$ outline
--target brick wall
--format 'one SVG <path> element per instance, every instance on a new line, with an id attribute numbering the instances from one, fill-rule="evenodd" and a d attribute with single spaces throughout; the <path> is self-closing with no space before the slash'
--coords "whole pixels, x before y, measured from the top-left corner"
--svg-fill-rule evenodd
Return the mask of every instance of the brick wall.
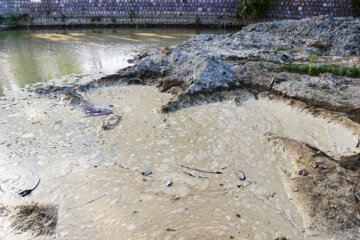
<path id="1" fill-rule="evenodd" d="M 269 17 L 276 18 L 301 18 L 309 16 L 324 15 L 328 15 L 336 17 L 345 16 L 355 16 L 354 8 L 352 2 L 356 0 L 304 0 L 300 1 L 292 0 L 277 0 L 273 8 L 269 12 Z"/>
<path id="2" fill-rule="evenodd" d="M 154 19 L 174 17 L 178 19 L 189 17 L 196 17 L 195 21 L 205 18 L 206 22 L 216 21 L 220 22 L 222 18 L 227 20 L 232 19 L 237 23 L 236 5 L 241 0 L 0 0 L 0 15 L 27 13 L 37 19 L 54 19 L 62 15 L 70 18 L 77 19 L 89 18 L 93 16 L 100 16 L 104 18 L 129 18 L 130 13 L 134 13 L 135 19 L 144 16 L 149 16 L 145 19 Z M 350 16 L 355 14 L 351 2 L 356 0 L 276 0 L 274 7 L 268 11 L 270 18 L 299 18 L 309 16 L 328 14 L 332 16 Z"/>

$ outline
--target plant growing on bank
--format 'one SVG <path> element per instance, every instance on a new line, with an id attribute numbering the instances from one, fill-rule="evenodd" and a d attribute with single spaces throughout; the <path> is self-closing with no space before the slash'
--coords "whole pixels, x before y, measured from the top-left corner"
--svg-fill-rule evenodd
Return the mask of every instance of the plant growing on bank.
<path id="1" fill-rule="evenodd" d="M 310 75 L 312 75 L 313 69 L 314 65 L 313 67 L 315 60 L 316 56 L 315 55 L 311 55 L 310 58 L 309 74 Z"/>
<path id="2" fill-rule="evenodd" d="M 24 13 L 25 14 L 20 14 L 14 15 L 14 14 L 7 16 L 9 17 L 4 17 L 0 15 L 0 24 L 2 24 L 10 26 L 16 26 L 23 22 L 30 20 L 30 18 L 28 14 Z"/>
<path id="3" fill-rule="evenodd" d="M 238 16 L 243 19 L 249 19 L 253 20 L 265 17 L 268 9 L 272 7 L 275 1 L 276 0 L 241 0 L 237 5 L 236 7 L 238 11 Z"/>
<path id="4" fill-rule="evenodd" d="M 302 74 L 305 74 L 313 76 L 318 76 L 322 73 L 330 73 L 339 76 L 344 76 L 354 78 L 360 78 L 360 68 L 354 65 L 353 67 L 343 67 L 336 65 L 322 65 L 316 66 L 313 61 L 310 61 L 310 64 L 293 64 L 291 63 L 284 65 L 281 66 L 280 71 L 290 72 Z"/>
<path id="5" fill-rule="evenodd" d="M 134 16 L 135 18 L 135 14 L 134 10 L 130 10 L 129 13 L 130 21 L 133 21 Z"/>
<path id="6" fill-rule="evenodd" d="M 64 22 L 65 22 L 66 18 L 66 15 L 63 13 L 61 13 L 61 21 Z"/>

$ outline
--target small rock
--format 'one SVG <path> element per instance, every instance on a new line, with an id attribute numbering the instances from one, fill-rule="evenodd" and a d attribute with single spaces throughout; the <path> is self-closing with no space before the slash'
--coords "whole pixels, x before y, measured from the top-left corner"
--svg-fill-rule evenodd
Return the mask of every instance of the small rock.
<path id="1" fill-rule="evenodd" d="M 169 187 L 173 185 L 173 181 L 172 180 L 168 180 L 170 181 L 167 181 L 166 186 Z"/>
<path id="2" fill-rule="evenodd" d="M 238 176 L 241 181 L 245 180 L 246 178 L 244 171 L 240 170 L 238 172 Z"/>
<path id="3" fill-rule="evenodd" d="M 103 123 L 101 128 L 104 130 L 108 130 L 113 129 L 121 122 L 122 118 L 122 117 L 118 115 L 114 115 L 114 116 L 109 117 L 105 119 Z"/>

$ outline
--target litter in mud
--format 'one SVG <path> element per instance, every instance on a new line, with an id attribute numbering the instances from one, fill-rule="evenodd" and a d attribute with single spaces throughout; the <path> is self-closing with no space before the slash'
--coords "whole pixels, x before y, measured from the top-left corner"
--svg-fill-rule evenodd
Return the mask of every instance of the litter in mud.
<path id="1" fill-rule="evenodd" d="M 138 172 L 144 176 L 146 177 L 152 175 L 153 174 L 153 170 L 150 170 L 146 171 L 142 171 L 144 172 L 136 171 Z"/>
<path id="2" fill-rule="evenodd" d="M 113 129 L 117 126 L 118 126 L 122 119 L 122 117 L 118 115 L 114 115 L 114 116 L 109 117 L 103 121 L 102 127 L 101 125 L 102 130 L 109 130 Z"/>
<path id="3" fill-rule="evenodd" d="M 80 108 L 84 111 L 86 115 L 84 116 L 89 117 L 95 117 L 100 116 L 109 115 L 113 113 L 112 108 L 113 107 L 112 105 L 106 106 L 96 106 L 88 104 L 84 104 L 86 105 L 80 105 L 79 108 Z"/>
<path id="4" fill-rule="evenodd" d="M 23 198 L 24 197 L 32 193 L 32 191 L 36 189 L 37 188 L 39 184 L 41 179 L 39 177 L 39 179 L 36 185 L 31 189 L 29 189 L 19 192 L 19 196 L 20 194 Z"/>

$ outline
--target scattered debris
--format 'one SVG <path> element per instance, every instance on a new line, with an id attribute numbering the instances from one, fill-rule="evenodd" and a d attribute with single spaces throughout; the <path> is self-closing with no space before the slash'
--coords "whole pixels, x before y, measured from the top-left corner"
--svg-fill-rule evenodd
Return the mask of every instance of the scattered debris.
<path id="1" fill-rule="evenodd" d="M 287 100 L 285 103 L 288 105 L 293 105 L 294 103 L 293 99 L 289 99 L 291 100 Z"/>
<path id="2" fill-rule="evenodd" d="M 106 196 L 106 194 L 104 194 L 96 198 L 86 202 L 80 205 L 75 206 L 71 207 L 66 208 L 68 209 L 72 209 L 79 208 L 83 206 L 94 202 Z"/>
<path id="3" fill-rule="evenodd" d="M 102 130 L 109 130 L 113 129 L 121 122 L 122 118 L 122 117 L 118 115 L 114 115 L 114 116 L 109 117 L 104 120 L 101 127 Z"/>
<path id="4" fill-rule="evenodd" d="M 175 197 L 170 200 L 172 201 L 177 201 L 181 199 L 183 197 Z"/>
<path id="5" fill-rule="evenodd" d="M 147 171 L 143 171 L 135 170 L 135 171 L 141 174 L 141 175 L 146 177 L 152 175 L 153 174 L 153 170 L 151 169 Z"/>
<path id="6" fill-rule="evenodd" d="M 188 172 L 184 172 L 186 171 L 182 172 L 192 177 L 201 178 L 208 178 L 206 177 L 200 176 L 192 174 Z"/>
<path id="7" fill-rule="evenodd" d="M 274 239 L 275 240 L 289 240 L 285 237 L 281 236 Z"/>
<path id="8" fill-rule="evenodd" d="M 216 174 L 223 174 L 222 172 L 218 171 L 215 172 L 211 171 L 200 170 L 200 169 L 189 167 L 182 165 L 181 166 L 181 167 L 192 170 L 205 173 Z"/>
<path id="9" fill-rule="evenodd" d="M 36 185 L 31 189 L 29 189 L 19 192 L 19 196 L 20 194 L 23 198 L 24 197 L 28 195 L 32 193 L 31 192 L 37 188 L 39 184 L 41 179 L 39 177 L 39 179 Z"/>
<path id="10" fill-rule="evenodd" d="M 138 216 L 140 212 L 135 210 L 135 211 L 132 212 L 133 217 L 134 216 Z"/>
<path id="11" fill-rule="evenodd" d="M 241 189 L 246 187 L 250 185 L 252 182 L 250 181 L 245 181 L 245 183 L 243 184 L 238 184 L 237 187 Z"/>
<path id="12" fill-rule="evenodd" d="M 96 106 L 88 104 L 84 105 L 80 105 L 79 107 L 85 112 L 87 118 L 88 117 L 94 117 L 98 116 L 109 115 L 113 113 L 112 110 L 113 105 L 105 106 Z"/>
<path id="13" fill-rule="evenodd" d="M 153 174 L 153 172 L 150 168 L 150 170 L 143 172 L 140 173 L 144 176 L 148 176 Z"/>
<path id="14" fill-rule="evenodd" d="M 85 203 L 84 204 L 84 205 L 89 204 L 98 200 L 106 196 L 106 194 L 104 194 L 96 198 Z"/>
<path id="15" fill-rule="evenodd" d="M 318 166 L 319 168 L 323 169 L 327 169 L 328 167 L 323 163 L 319 163 Z"/>
<path id="16" fill-rule="evenodd" d="M 165 231 L 169 232 L 173 232 L 177 231 L 177 230 L 169 228 L 166 228 Z"/>
<path id="17" fill-rule="evenodd" d="M 91 157 L 86 158 L 85 162 L 90 165 L 94 165 L 92 166 L 98 167 L 103 161 L 103 160 L 99 155 L 95 155 L 93 156 L 89 156 Z"/>
<path id="18" fill-rule="evenodd" d="M 172 180 L 168 180 L 170 181 L 167 181 L 166 186 L 169 187 L 173 185 L 173 181 Z"/>
<path id="19" fill-rule="evenodd" d="M 246 179 L 246 177 L 244 171 L 240 170 L 238 172 L 238 178 L 242 181 Z"/>
<path id="20" fill-rule="evenodd" d="M 306 169 L 302 169 L 297 173 L 301 176 L 307 176 L 308 175 L 308 171 Z"/>

